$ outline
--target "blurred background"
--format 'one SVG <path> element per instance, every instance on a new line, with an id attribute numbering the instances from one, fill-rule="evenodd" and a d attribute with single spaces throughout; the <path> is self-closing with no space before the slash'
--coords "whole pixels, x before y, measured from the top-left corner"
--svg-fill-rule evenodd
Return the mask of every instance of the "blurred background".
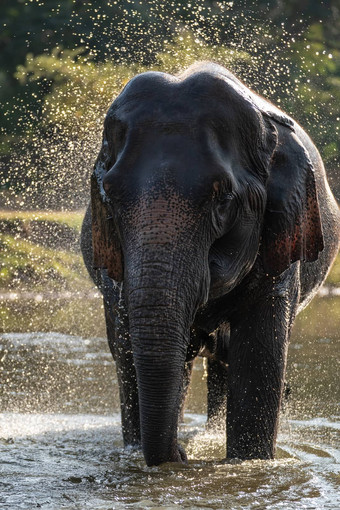
<path id="1" fill-rule="evenodd" d="M 75 209 L 84 206 L 87 200 L 87 176 L 93 163 L 100 140 L 103 118 L 108 107 L 126 81 L 137 72 L 153 67 L 174 73 L 195 61 L 210 59 L 229 67 L 251 87 L 282 107 L 305 127 L 321 151 L 335 195 L 340 196 L 340 185 L 338 173 L 340 154 L 340 1 L 282 0 L 220 2 L 211 0 L 173 1 L 99 0 L 92 2 L 81 0 L 1 0 L 0 65 L 0 133 L 2 206 L 13 205 L 22 208 L 33 207 Z"/>
<path id="2" fill-rule="evenodd" d="M 249 86 L 284 109 L 300 122 L 316 143 L 323 157 L 331 186 L 336 196 L 340 197 L 339 161 L 340 157 L 340 0 L 286 0 L 218 2 L 214 0 L 152 0 L 147 2 L 136 0 L 105 1 L 67 0 L 1 0 L 0 65 L 0 291 L 1 330 L 65 330 L 82 334 L 88 334 L 87 324 L 90 314 L 84 318 L 79 296 L 99 302 L 85 271 L 79 251 L 79 230 L 86 205 L 89 200 L 89 178 L 101 141 L 103 120 L 108 107 L 124 85 L 134 74 L 149 69 L 178 72 L 197 60 L 212 60 L 230 68 Z M 340 275 L 340 265 L 336 264 L 327 283 L 328 288 L 337 287 Z M 36 309 L 41 320 L 34 321 Z M 73 295 L 78 298 L 70 308 Z"/>

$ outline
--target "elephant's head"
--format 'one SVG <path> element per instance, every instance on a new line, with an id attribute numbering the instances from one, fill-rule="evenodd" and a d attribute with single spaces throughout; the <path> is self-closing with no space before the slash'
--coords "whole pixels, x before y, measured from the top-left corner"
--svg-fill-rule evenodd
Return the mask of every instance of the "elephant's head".
<path id="1" fill-rule="evenodd" d="M 112 105 L 106 117 L 102 147 L 92 178 L 92 201 L 94 266 L 107 268 L 109 276 L 123 283 L 139 391 L 142 444 L 146 462 L 151 465 L 167 461 L 182 461 L 183 455 L 177 444 L 177 423 L 183 370 L 189 341 L 189 330 L 198 309 L 210 299 L 216 299 L 231 291 L 251 269 L 258 255 L 261 238 L 263 264 L 268 274 L 278 274 L 288 267 L 293 260 L 317 257 L 320 228 L 313 176 L 303 148 L 294 137 L 287 154 L 282 147 L 278 148 L 278 129 L 285 129 L 292 140 L 292 129 L 270 119 L 245 92 L 246 88 L 214 68 L 198 72 L 193 71 L 179 77 L 152 72 L 139 75 L 130 81 Z M 314 224 L 305 229 L 306 217 L 312 213 Z M 284 187 L 289 180 L 289 193 Z M 270 170 L 275 159 L 275 171 Z"/>

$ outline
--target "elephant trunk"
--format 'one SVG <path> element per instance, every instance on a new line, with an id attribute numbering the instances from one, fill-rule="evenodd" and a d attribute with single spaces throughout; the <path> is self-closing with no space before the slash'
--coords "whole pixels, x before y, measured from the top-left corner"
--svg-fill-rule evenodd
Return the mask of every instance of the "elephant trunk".
<path id="1" fill-rule="evenodd" d="M 129 281 L 127 291 L 128 297 L 129 326 L 138 386 L 142 447 L 147 466 L 156 465 L 166 462 L 185 462 L 185 456 L 177 442 L 177 426 L 182 394 L 184 369 L 189 338 L 190 315 L 188 301 L 183 288 L 189 286 L 175 281 L 167 271 L 162 271 L 162 278 L 151 278 L 150 272 L 154 274 L 156 263 L 144 263 L 142 272 L 134 269 L 133 285 Z"/>
<path id="2" fill-rule="evenodd" d="M 137 204 L 136 209 L 121 220 L 121 229 L 124 242 L 124 292 L 128 310 L 130 334 L 138 386 L 142 447 L 147 465 L 156 465 L 170 461 L 185 461 L 184 455 L 177 443 L 177 428 L 183 384 L 183 377 L 187 350 L 189 343 L 189 331 L 196 310 L 207 298 L 209 286 L 208 251 L 202 248 L 205 241 L 205 230 L 197 219 L 202 220 L 184 199 L 170 189 L 166 193 L 158 195 L 153 199 L 142 198 Z"/>
<path id="3" fill-rule="evenodd" d="M 139 395 L 139 400 L 142 448 L 147 466 L 157 465 L 166 462 L 180 462 L 184 459 L 180 452 L 177 442 L 177 428 L 183 382 L 183 375 L 185 359 L 185 351 L 182 346 L 186 345 L 183 339 L 170 338 L 169 332 L 149 332 L 154 328 L 139 327 L 138 322 L 133 319 L 131 328 L 132 340 Z M 172 340 L 173 346 L 166 345 Z M 174 343 L 182 344 L 181 349 Z"/>

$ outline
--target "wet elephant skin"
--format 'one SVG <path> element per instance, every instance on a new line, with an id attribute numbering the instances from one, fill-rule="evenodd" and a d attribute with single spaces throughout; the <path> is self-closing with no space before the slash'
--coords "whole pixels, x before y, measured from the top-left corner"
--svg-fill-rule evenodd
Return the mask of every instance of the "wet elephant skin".
<path id="1" fill-rule="evenodd" d="M 232 74 L 221 66 L 205 63 L 194 65 L 179 76 L 156 72 L 147 72 L 133 78 L 114 101 L 105 118 L 102 146 L 91 179 L 91 205 L 86 214 L 82 231 L 82 248 L 85 262 L 91 276 L 103 293 L 109 345 L 116 362 L 120 390 L 124 444 L 141 444 L 147 465 L 156 465 L 166 462 L 186 462 L 185 453 L 177 440 L 177 429 L 194 357 L 208 355 L 208 415 L 210 423 L 218 423 L 218 416 L 226 416 L 227 459 L 274 458 L 279 413 L 284 385 L 288 342 L 292 325 L 297 314 L 310 300 L 324 280 L 339 247 L 339 210 L 329 189 L 320 155 L 302 128 L 287 115 L 251 91 Z"/>

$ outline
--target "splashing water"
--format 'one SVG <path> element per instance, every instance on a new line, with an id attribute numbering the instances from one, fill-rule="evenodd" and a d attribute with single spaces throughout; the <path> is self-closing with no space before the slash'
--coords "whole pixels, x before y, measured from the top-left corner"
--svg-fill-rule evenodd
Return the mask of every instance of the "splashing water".
<path id="1" fill-rule="evenodd" d="M 140 451 L 122 449 L 118 394 L 113 362 L 105 340 L 92 335 L 106 335 L 102 306 L 86 276 L 77 247 L 82 213 L 35 213 L 27 216 L 25 208 L 54 208 L 73 211 L 85 206 L 89 198 L 89 176 L 100 145 L 104 115 L 113 99 L 132 76 L 149 68 L 176 74 L 197 60 L 212 60 L 230 68 L 250 87 L 274 102 L 316 131 L 324 157 L 335 169 L 337 142 L 327 139 L 332 118 L 340 126 L 337 110 L 330 89 L 317 90 L 316 85 L 327 73 L 328 84 L 340 52 L 320 50 L 318 27 L 296 17 L 295 23 L 276 24 L 256 9 L 243 10 L 233 2 L 184 1 L 71 2 L 66 16 L 62 2 L 51 8 L 44 1 L 30 0 L 23 5 L 37 4 L 45 12 L 46 46 L 30 51 L 34 39 L 27 33 L 28 55 L 15 71 L 22 88 L 14 104 L 2 105 L 7 121 L 1 136 L 2 146 L 11 146 L 0 166 L 2 192 L 1 206 L 24 211 L 0 216 L 0 246 L 5 258 L 1 270 L 0 315 L 5 333 L 0 338 L 1 401 L 0 430 L 0 506 L 5 509 L 42 507 L 47 509 L 72 508 L 210 508 L 338 508 L 339 443 L 338 388 L 336 384 L 336 343 L 339 327 L 338 298 L 332 298 L 332 308 L 319 302 L 302 317 L 292 341 L 288 374 L 293 390 L 291 415 L 283 417 L 277 461 L 223 464 L 225 438 L 204 430 L 206 380 L 200 360 L 196 365 L 187 405 L 188 411 L 180 435 L 190 459 L 188 467 L 165 466 L 147 469 Z M 320 330 L 320 317 L 332 315 L 327 331 Z M 51 21 L 58 24 L 64 15 L 62 30 L 48 32 Z"/>
<path id="2" fill-rule="evenodd" d="M 148 69 L 157 69 L 172 73 L 180 71 L 197 60 L 212 60 L 228 67 L 251 87 L 276 103 L 281 104 L 299 118 L 305 96 L 319 105 L 321 99 L 306 90 L 314 66 L 315 46 L 308 43 L 308 33 L 302 35 L 307 25 L 302 18 L 285 30 L 285 23 L 277 25 L 248 8 L 245 12 L 231 2 L 210 2 L 199 0 L 190 3 L 153 1 L 145 3 L 132 0 L 121 6 L 116 2 L 98 2 L 98 8 L 86 2 L 81 8 L 76 6 L 68 13 L 68 19 L 61 30 L 51 35 L 55 42 L 55 47 L 41 48 L 40 54 L 28 53 L 24 64 L 18 66 L 16 76 L 26 93 L 20 96 L 11 111 L 4 111 L 7 119 L 5 143 L 10 143 L 12 148 L 3 168 L 3 185 L 7 190 L 7 200 L 18 207 L 61 207 L 71 209 L 84 206 L 88 200 L 88 177 L 100 145 L 103 119 L 111 102 L 128 80 L 136 73 Z M 322 108 L 309 109 L 311 127 L 317 122 L 319 133 L 326 129 L 325 120 L 320 117 Z M 47 23 L 61 15 L 59 7 L 50 11 L 42 2 L 38 2 L 46 11 Z M 332 65 L 333 55 L 320 53 L 317 57 L 320 66 Z M 63 47 L 63 34 L 73 33 L 73 48 Z M 327 94 L 322 103 L 326 108 Z M 12 127 L 16 118 L 17 128 Z"/>
<path id="3" fill-rule="evenodd" d="M 157 468 L 147 468 L 140 450 L 124 449 L 121 438 L 118 390 L 111 356 L 105 339 L 79 337 L 53 333 L 42 334 L 10 333 L 0 337 L 0 356 L 5 358 L 1 392 L 0 438 L 1 477 L 0 506 L 5 509 L 40 507 L 50 509 L 69 508 L 114 509 L 127 508 L 174 508 L 178 506 L 191 509 L 264 508 L 302 509 L 337 508 L 340 504 L 338 488 L 340 419 L 335 416 L 340 389 L 333 387 L 332 400 L 326 400 L 327 390 L 317 396 L 311 392 L 308 374 L 317 370 L 327 372 L 325 386 L 332 384 L 336 371 L 336 341 L 306 337 L 301 344 L 293 343 L 293 354 L 289 370 L 289 379 L 294 389 L 290 420 L 284 415 L 278 442 L 278 455 L 275 461 L 251 461 L 238 464 L 221 462 L 225 455 L 225 435 L 205 431 L 204 372 L 202 361 L 196 364 L 184 422 L 180 429 L 180 441 L 185 445 L 189 460 L 188 466 L 165 465 Z M 305 409 L 318 407 L 319 418 L 305 419 Z M 315 359 L 310 357 L 310 342 L 314 345 Z"/>

